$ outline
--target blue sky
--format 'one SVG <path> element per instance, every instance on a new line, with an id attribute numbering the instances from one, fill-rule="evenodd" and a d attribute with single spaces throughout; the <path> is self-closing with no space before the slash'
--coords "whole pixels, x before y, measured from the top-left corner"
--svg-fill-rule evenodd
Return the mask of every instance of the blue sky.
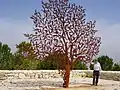
<path id="1" fill-rule="evenodd" d="M 86 14 L 87 20 L 95 20 L 97 21 L 96 26 L 97 29 L 99 30 L 98 33 L 102 38 L 102 44 L 100 48 L 100 55 L 105 54 L 106 54 L 114 59 L 114 60 L 119 61 L 120 61 L 120 47 L 119 49 L 120 43 L 120 35 L 119 37 L 120 29 L 120 10 L 119 12 L 120 4 L 120 0 L 81 0 L 68 0 L 72 3 L 74 3 L 78 5 L 82 5 L 86 10 Z M 15 44 L 19 43 L 24 40 L 28 40 L 23 36 L 23 33 L 30 33 L 32 30 L 32 22 L 29 17 L 33 14 L 35 9 L 39 10 L 40 12 L 41 8 L 41 0 L 0 0 L 0 41 L 4 42 L 2 43 L 6 43 L 13 49 L 11 50 L 15 51 Z"/>

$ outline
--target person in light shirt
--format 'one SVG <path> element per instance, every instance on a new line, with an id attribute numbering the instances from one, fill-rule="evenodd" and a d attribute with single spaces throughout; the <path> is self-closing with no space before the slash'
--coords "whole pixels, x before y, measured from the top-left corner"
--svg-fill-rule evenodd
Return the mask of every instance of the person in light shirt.
<path id="1" fill-rule="evenodd" d="M 93 70 L 94 68 L 93 75 L 93 85 L 96 85 L 97 87 L 99 77 L 100 75 L 101 67 L 100 63 L 96 60 L 94 62 L 94 66 Z"/>

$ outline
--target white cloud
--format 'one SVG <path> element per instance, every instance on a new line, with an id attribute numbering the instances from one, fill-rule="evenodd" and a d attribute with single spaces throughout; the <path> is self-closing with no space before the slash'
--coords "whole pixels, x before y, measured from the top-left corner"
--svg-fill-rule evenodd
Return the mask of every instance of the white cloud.
<path id="1" fill-rule="evenodd" d="M 116 24 L 112 24 L 105 20 L 97 20 L 96 27 L 98 29 L 98 33 L 102 38 L 102 43 L 100 48 L 100 52 L 99 55 L 104 55 L 106 54 L 112 58 L 116 60 L 120 60 L 120 47 L 119 49 L 120 43 L 120 23 Z M 13 49 L 11 50 L 15 51 L 15 45 L 19 43 L 24 40 L 26 40 L 28 39 L 24 37 L 23 33 L 30 33 L 32 30 L 32 21 L 30 19 L 26 20 L 19 20 L 5 19 L 1 19 L 0 17 L 0 41 L 4 42 L 2 43 L 6 43 Z"/>

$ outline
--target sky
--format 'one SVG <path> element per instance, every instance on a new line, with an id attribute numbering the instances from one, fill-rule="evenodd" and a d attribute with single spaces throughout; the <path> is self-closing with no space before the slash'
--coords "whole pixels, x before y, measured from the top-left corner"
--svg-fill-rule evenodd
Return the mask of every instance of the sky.
<path id="1" fill-rule="evenodd" d="M 120 61 L 120 39 L 120 10 L 119 12 L 120 4 L 120 0 L 80 0 L 69 0 L 70 3 L 74 3 L 78 5 L 82 5 L 86 10 L 86 16 L 87 20 L 96 20 L 96 28 L 98 31 L 98 33 L 97 34 L 102 37 L 102 43 L 100 47 L 100 51 L 99 55 L 107 55 L 112 58 L 116 61 Z M 0 0 L 0 42 L 5 43 L 3 44 L 8 44 L 11 48 L 14 53 L 15 49 L 15 45 L 21 43 L 19 42 L 27 40 L 27 38 L 25 38 L 23 34 L 26 33 L 31 33 L 33 29 L 32 21 L 30 18 L 30 17 L 34 12 L 35 8 L 36 9 L 41 12 L 41 0 Z"/>

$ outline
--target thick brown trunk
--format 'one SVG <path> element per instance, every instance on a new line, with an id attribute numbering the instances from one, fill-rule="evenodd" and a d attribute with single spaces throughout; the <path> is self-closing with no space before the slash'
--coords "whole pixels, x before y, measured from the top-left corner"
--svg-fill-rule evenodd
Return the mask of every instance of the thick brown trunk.
<path id="1" fill-rule="evenodd" d="M 63 77 L 64 80 L 63 87 L 67 88 L 69 86 L 69 82 L 70 72 L 70 65 L 68 63 L 65 67 L 64 79 Z"/>

